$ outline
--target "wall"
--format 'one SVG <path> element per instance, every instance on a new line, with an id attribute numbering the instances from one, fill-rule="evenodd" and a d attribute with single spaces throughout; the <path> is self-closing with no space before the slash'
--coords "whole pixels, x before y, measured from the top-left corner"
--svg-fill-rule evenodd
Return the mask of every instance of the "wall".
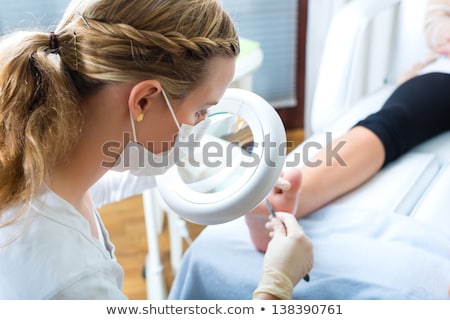
<path id="1" fill-rule="evenodd" d="M 266 0 L 221 0 L 225 9 L 230 15 L 236 24 L 239 35 L 259 42 L 264 54 L 264 60 L 262 66 L 255 74 L 253 91 L 260 95 L 276 107 L 280 107 L 296 105 L 296 89 L 295 85 L 296 73 L 296 66 L 297 22 L 297 0 L 284 0 L 280 1 Z"/>
<path id="2" fill-rule="evenodd" d="M 306 63 L 306 74 L 305 97 L 305 123 L 304 127 L 306 136 L 309 136 L 311 130 L 309 121 L 310 117 L 310 111 L 315 88 L 315 84 L 317 80 L 317 75 L 327 32 L 332 18 L 345 4 L 353 0 L 309 0 L 308 5 L 308 27 L 307 34 Z"/>

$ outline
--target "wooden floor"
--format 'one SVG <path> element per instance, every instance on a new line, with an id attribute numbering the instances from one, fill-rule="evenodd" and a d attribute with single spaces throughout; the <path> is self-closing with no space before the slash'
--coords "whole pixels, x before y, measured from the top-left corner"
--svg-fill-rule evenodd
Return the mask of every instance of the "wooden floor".
<path id="1" fill-rule="evenodd" d="M 138 300 L 147 299 L 146 284 L 143 274 L 143 269 L 148 252 L 142 200 L 141 196 L 135 196 L 117 203 L 111 204 L 99 209 L 101 215 L 112 240 L 116 248 L 116 255 L 125 272 L 124 291 L 128 298 L 134 300 Z M 164 269 L 164 276 L 167 290 L 169 292 L 173 279 L 172 269 L 170 263 L 170 253 L 169 238 L 167 230 L 167 220 L 165 220 L 163 231 L 159 237 L 160 253 Z M 303 130 L 295 130 L 287 132 L 287 140 L 293 142 L 288 144 L 288 152 L 302 141 L 304 137 Z M 187 224 L 192 240 L 201 232 L 204 227 L 187 222 Z"/>

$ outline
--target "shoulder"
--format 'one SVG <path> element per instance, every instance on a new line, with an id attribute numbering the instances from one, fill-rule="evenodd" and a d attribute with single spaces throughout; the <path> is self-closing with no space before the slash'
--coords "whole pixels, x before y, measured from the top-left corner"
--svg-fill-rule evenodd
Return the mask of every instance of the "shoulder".
<path id="1" fill-rule="evenodd" d="M 113 292 L 121 293 L 123 271 L 120 266 L 103 247 L 84 231 L 90 229 L 85 226 L 82 218 L 75 215 L 63 206 L 58 207 L 50 206 L 41 212 L 37 212 L 32 208 L 28 208 L 17 222 L 2 229 L 1 235 L 9 234 L 9 238 L 0 237 L 2 244 L 0 250 L 0 299 L 48 299 L 60 296 L 70 296 L 81 299 L 90 297 L 91 292 L 99 292 L 101 287 L 107 288 Z M 12 208 L 9 213 L 13 211 L 19 212 L 19 208 Z M 93 277 L 99 279 L 96 284 L 92 281 Z"/>
<path id="2" fill-rule="evenodd" d="M 145 190 L 155 187 L 156 183 L 154 176 L 134 176 L 129 171 L 121 172 L 117 172 L 110 170 L 99 180 L 92 186 L 90 190 L 93 201 L 98 208 L 106 204 L 119 201 L 121 200 L 141 193 Z"/>

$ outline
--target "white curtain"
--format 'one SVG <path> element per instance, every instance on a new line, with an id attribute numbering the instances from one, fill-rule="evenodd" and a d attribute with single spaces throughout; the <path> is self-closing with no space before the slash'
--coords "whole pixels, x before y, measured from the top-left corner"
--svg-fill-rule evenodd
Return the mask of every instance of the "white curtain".
<path id="1" fill-rule="evenodd" d="M 309 121 L 310 117 L 310 111 L 316 83 L 320 60 L 321 58 L 329 26 L 333 17 L 344 5 L 353 0 L 308 0 L 308 15 L 307 38 L 306 67 L 305 104 L 305 131 L 306 135 L 309 135 L 310 129 L 310 125 Z"/>
<path id="2" fill-rule="evenodd" d="M 253 85 L 253 91 L 254 91 L 276 106 L 287 106 L 296 104 L 296 90 L 295 86 L 296 72 L 297 21 L 297 0 L 283 0 L 279 1 L 269 0 L 221 0 L 223 6 L 235 22 L 240 36 L 246 38 L 259 42 L 263 51 L 264 59 L 262 66 L 255 74 Z"/>
<path id="3" fill-rule="evenodd" d="M 255 76 L 254 91 L 276 106 L 288 106 L 296 105 L 296 57 L 297 35 L 297 18 L 298 0 L 222 0 L 223 5 L 233 18 L 236 23 L 240 35 L 260 42 L 264 53 L 264 61 L 262 66 Z M 305 130 L 308 134 L 309 126 L 310 108 L 317 78 L 316 78 L 326 36 L 332 17 L 347 3 L 355 0 L 308 0 L 308 14 L 306 60 L 305 115 Z"/>

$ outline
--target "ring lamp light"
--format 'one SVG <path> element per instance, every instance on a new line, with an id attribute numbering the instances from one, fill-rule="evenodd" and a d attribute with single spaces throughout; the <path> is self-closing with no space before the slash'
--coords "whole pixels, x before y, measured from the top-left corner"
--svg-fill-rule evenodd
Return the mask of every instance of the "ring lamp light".
<path id="1" fill-rule="evenodd" d="M 211 121 L 209 128 L 199 144 L 193 144 L 187 147 L 177 164 L 163 175 L 155 177 L 161 196 L 168 206 L 181 217 L 193 223 L 205 225 L 225 223 L 241 216 L 255 208 L 271 191 L 280 175 L 284 165 L 286 154 L 286 138 L 284 126 L 275 109 L 261 97 L 247 90 L 230 88 L 225 93 L 219 103 L 208 110 L 208 116 Z"/>

